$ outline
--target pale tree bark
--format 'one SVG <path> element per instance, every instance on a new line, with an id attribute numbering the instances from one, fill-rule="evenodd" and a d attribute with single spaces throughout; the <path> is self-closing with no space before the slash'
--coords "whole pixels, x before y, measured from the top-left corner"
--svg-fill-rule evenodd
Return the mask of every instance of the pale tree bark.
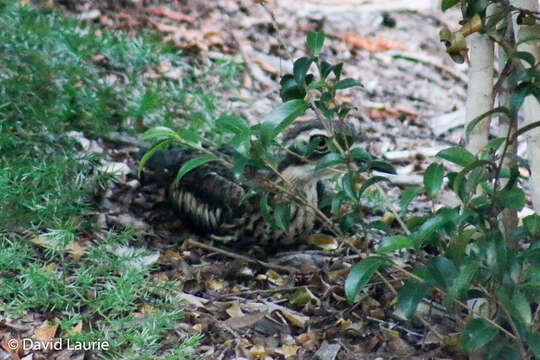
<path id="1" fill-rule="evenodd" d="M 508 208 L 503 210 L 499 216 L 502 227 L 501 230 L 507 240 L 518 225 L 517 210 Z M 515 122 L 510 121 L 507 117 L 503 115 L 498 116 L 497 132 L 499 137 L 507 137 L 508 133 L 513 134 L 517 130 Z M 498 106 L 510 107 L 510 81 L 507 77 L 502 83 L 497 96 Z M 508 58 L 508 55 L 500 45 L 498 48 L 498 58 L 499 68 L 503 69 Z M 508 26 L 504 37 L 508 44 L 514 44 L 514 37 L 513 26 Z M 512 156 L 506 156 L 503 160 L 503 166 L 509 168 L 517 164 Z M 508 146 L 506 155 L 517 154 L 517 141 L 514 142 Z M 507 184 L 508 179 L 501 179 L 500 186 L 503 187 Z M 517 247 L 517 243 L 508 244 L 513 247 Z M 512 21 L 510 16 L 507 21 Z"/>
<path id="2" fill-rule="evenodd" d="M 467 37 L 468 43 L 470 60 L 466 107 L 466 120 L 467 124 L 475 118 L 492 109 L 493 105 L 494 46 L 492 41 L 487 35 L 479 33 L 474 33 Z M 490 124 L 490 118 L 485 118 L 476 125 L 469 135 L 469 140 L 465 147 L 472 153 L 477 154 L 487 144 Z"/>
<path id="3" fill-rule="evenodd" d="M 529 166 L 531 170 L 530 185 L 532 199 L 535 212 L 540 215 L 540 128 L 536 128 L 526 133 Z M 523 106 L 523 114 L 526 125 L 540 120 L 540 103 L 532 96 L 528 96 L 525 100 Z M 517 25 L 514 20 L 514 30 L 517 35 L 517 41 L 540 36 L 540 25 L 537 20 L 536 25 Z M 540 40 L 536 40 L 529 42 L 525 42 L 518 45 L 518 50 L 528 52 L 532 54 L 536 57 L 536 62 L 540 61 Z M 538 0 L 515 0 L 510 3 L 519 8 L 525 9 L 533 11 L 538 11 L 539 7 Z"/>

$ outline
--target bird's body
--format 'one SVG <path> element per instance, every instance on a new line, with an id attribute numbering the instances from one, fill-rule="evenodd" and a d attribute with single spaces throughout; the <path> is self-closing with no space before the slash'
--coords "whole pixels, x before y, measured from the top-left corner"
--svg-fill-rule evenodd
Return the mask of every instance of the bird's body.
<path id="1" fill-rule="evenodd" d="M 315 161 L 328 153 L 328 145 L 329 135 L 319 121 L 310 121 L 294 126 L 283 138 L 284 148 L 288 150 L 278 165 L 279 176 L 275 174 L 254 174 L 241 181 L 235 177 L 232 171 L 221 162 L 210 162 L 195 168 L 184 175 L 180 181 L 173 181 L 180 167 L 191 159 L 200 155 L 199 151 L 188 149 L 175 149 L 156 153 L 147 163 L 145 167 L 168 186 L 168 197 L 180 215 L 194 228 L 200 232 L 208 233 L 217 237 L 230 237 L 260 244 L 278 241 L 286 243 L 295 242 L 304 239 L 313 231 L 316 221 L 315 212 L 319 202 L 318 183 L 329 174 L 315 171 Z M 272 191 L 272 202 L 277 203 L 284 200 L 292 194 L 302 198 L 302 202 L 290 201 L 290 224 L 287 229 L 271 227 L 265 220 L 260 203 L 261 197 L 257 190 L 265 190 L 265 184 L 275 184 L 287 190 L 288 194 Z M 219 150 L 225 155 L 230 155 L 234 151 L 228 147 Z M 308 157 L 297 156 L 306 153 L 306 148 L 310 148 Z M 255 190 L 255 196 L 248 196 L 251 190 Z"/>

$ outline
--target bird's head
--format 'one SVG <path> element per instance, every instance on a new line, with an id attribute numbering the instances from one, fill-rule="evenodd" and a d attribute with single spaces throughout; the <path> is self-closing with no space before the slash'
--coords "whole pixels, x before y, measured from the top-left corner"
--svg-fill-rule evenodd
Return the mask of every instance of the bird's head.
<path id="1" fill-rule="evenodd" d="M 284 156 L 278 166 L 278 170 L 284 178 L 293 183 L 299 185 L 312 183 L 312 184 L 330 177 L 336 174 L 335 170 L 327 168 L 317 169 L 316 165 L 319 160 L 326 155 L 332 152 L 339 152 L 339 148 L 345 150 L 350 149 L 359 145 L 359 138 L 358 134 L 352 125 L 344 122 L 335 122 L 331 123 L 332 129 L 327 129 L 321 121 L 315 120 L 298 123 L 283 136 L 283 146 L 285 150 Z M 340 167 L 338 164 L 334 169 Z"/>

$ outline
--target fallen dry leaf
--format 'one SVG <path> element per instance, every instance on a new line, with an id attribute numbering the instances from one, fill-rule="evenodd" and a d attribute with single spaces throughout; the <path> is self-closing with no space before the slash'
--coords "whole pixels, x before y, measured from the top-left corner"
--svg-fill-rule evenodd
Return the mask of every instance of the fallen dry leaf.
<path id="1" fill-rule="evenodd" d="M 329 235 L 319 233 L 315 234 L 309 235 L 308 242 L 309 243 L 318 247 L 324 250 L 330 251 L 333 250 L 337 249 L 338 245 L 339 245 L 337 240 L 333 237 Z"/>
<path id="2" fill-rule="evenodd" d="M 55 325 L 51 326 L 46 326 L 34 329 L 34 335 L 37 341 L 47 342 L 53 339 L 55 335 L 58 328 L 58 325 Z"/>
<path id="3" fill-rule="evenodd" d="M 20 357 L 24 354 L 24 351 L 23 342 L 21 339 L 5 337 L 3 343 L 2 341 L 1 347 L 9 353 L 14 354 L 15 354 Z"/>
<path id="4" fill-rule="evenodd" d="M 232 329 L 237 329 L 250 326 L 257 322 L 261 320 L 266 316 L 267 312 L 260 312 L 262 313 L 257 313 L 244 315 L 239 317 L 232 317 L 223 322 Z"/>
<path id="5" fill-rule="evenodd" d="M 395 41 L 389 39 L 373 37 L 366 37 L 354 32 L 347 32 L 345 35 L 345 40 L 349 45 L 360 47 L 368 51 L 373 52 L 383 51 L 391 49 L 396 49 L 407 50 L 408 48 L 405 44 Z"/>
<path id="6" fill-rule="evenodd" d="M 158 7 L 155 7 L 148 9 L 148 12 L 155 15 L 159 15 L 170 18 L 171 19 L 179 21 L 193 22 L 196 20 L 192 17 L 181 13 L 168 8 Z"/>
<path id="7" fill-rule="evenodd" d="M 69 331 L 70 334 L 77 334 L 81 333 L 81 332 L 83 328 L 83 322 L 81 319 L 76 325 L 72 327 Z"/>

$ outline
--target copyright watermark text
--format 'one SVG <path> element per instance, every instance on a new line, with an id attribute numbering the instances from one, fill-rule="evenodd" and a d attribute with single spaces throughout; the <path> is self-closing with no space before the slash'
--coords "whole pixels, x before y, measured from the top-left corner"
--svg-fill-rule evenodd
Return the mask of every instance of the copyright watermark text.
<path id="1" fill-rule="evenodd" d="M 17 350 L 22 348 L 25 352 L 30 350 L 35 351 L 70 350 L 93 351 L 106 351 L 110 349 L 110 345 L 108 341 L 90 341 L 86 342 L 80 341 L 72 341 L 69 339 L 64 340 L 59 338 L 46 341 L 40 341 L 28 338 L 18 339 L 13 338 L 7 341 L 7 345 L 10 350 Z"/>

